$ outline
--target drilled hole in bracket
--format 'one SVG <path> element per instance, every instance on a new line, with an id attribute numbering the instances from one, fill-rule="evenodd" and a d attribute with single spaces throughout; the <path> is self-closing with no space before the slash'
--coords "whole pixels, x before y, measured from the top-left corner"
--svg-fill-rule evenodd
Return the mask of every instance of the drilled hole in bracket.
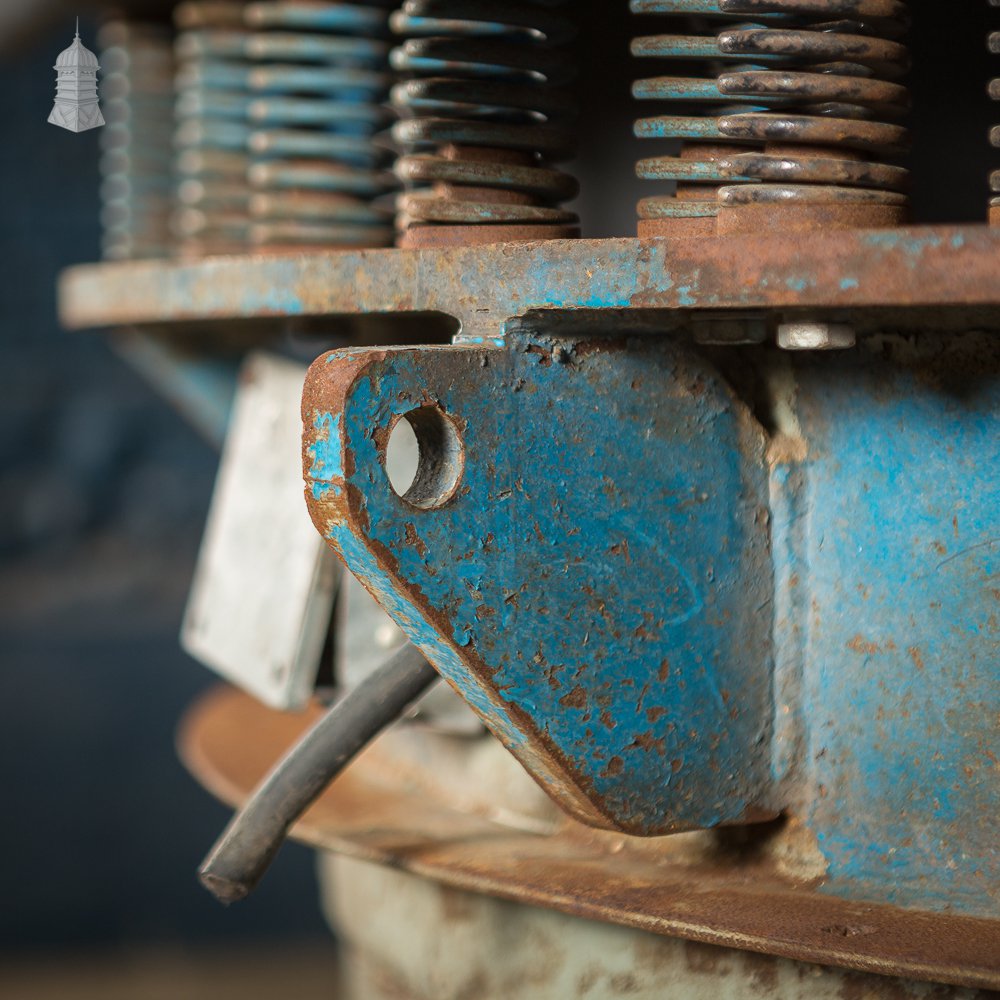
<path id="1" fill-rule="evenodd" d="M 407 503 L 418 509 L 431 510 L 443 507 L 454 496 L 460 482 L 464 465 L 464 450 L 461 436 L 455 421 L 438 406 L 428 405 L 413 410 L 399 417 L 391 428 L 386 450 L 385 469 L 394 492 Z"/>

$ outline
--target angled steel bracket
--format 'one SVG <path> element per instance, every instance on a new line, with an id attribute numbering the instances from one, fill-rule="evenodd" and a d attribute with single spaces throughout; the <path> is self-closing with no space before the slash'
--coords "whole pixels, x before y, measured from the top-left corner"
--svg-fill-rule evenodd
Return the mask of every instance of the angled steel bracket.
<path id="1" fill-rule="evenodd" d="M 711 365 L 682 344 L 653 338 L 604 342 L 513 335 L 502 350 L 464 347 L 335 351 L 312 366 L 304 398 L 306 492 L 314 521 L 348 566 L 513 753 L 567 810 L 588 823 L 644 836 L 768 818 L 775 813 L 770 777 L 772 584 L 764 432 Z M 385 472 L 385 454 L 394 426 L 404 417 L 414 426 L 422 456 L 413 484 L 399 496 Z"/>

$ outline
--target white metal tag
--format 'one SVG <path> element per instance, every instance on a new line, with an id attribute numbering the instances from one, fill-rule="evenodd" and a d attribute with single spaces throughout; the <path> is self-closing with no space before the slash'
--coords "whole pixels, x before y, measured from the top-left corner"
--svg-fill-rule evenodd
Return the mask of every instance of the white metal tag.
<path id="1" fill-rule="evenodd" d="M 339 575 L 339 564 L 310 521 L 303 495 L 300 404 L 306 367 L 265 353 L 253 353 L 244 364 L 182 630 L 181 645 L 190 655 L 270 706 L 280 709 L 302 709 L 313 691 L 329 626 Z"/>

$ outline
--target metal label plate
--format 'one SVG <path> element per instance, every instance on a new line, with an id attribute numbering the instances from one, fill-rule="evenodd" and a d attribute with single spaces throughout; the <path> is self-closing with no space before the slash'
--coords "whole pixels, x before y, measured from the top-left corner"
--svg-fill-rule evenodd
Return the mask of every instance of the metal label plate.
<path id="1" fill-rule="evenodd" d="M 180 642 L 190 655 L 271 707 L 290 710 L 304 707 L 313 690 L 332 611 L 340 565 L 313 528 L 303 497 L 300 457 L 301 435 L 300 399 L 306 369 L 298 363 L 257 352 L 244 365 L 184 621 Z"/>

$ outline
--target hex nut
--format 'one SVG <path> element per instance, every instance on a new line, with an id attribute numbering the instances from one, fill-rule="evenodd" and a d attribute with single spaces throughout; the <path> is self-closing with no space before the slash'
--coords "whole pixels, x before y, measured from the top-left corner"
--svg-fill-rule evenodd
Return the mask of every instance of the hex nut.
<path id="1" fill-rule="evenodd" d="M 851 325 L 808 321 L 784 322 L 777 327 L 777 345 L 784 350 L 796 351 L 813 350 L 840 350 L 854 348 L 857 342 L 856 330 Z"/>

